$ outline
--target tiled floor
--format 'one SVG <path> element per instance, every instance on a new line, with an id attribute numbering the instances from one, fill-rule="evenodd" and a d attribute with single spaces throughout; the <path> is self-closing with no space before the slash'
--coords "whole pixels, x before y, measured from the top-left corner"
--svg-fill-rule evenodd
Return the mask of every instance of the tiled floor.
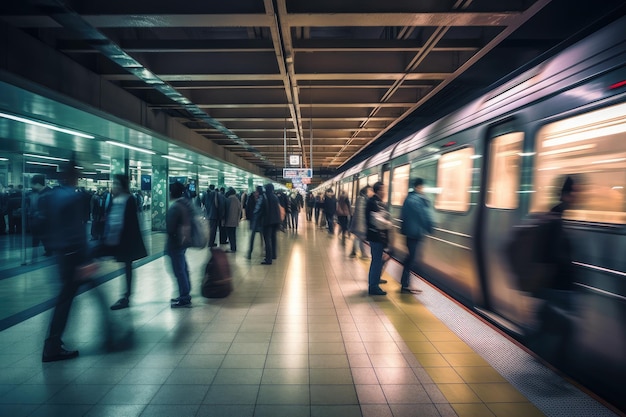
<path id="1" fill-rule="evenodd" d="M 423 283 L 416 284 L 425 290 L 422 295 L 398 294 L 399 286 L 392 276 L 387 276 L 388 297 L 366 296 L 367 261 L 349 259 L 339 241 L 322 230 L 303 224 L 299 233 L 279 233 L 279 259 L 271 266 L 260 265 L 261 255 L 257 246 L 251 262 L 243 257 L 247 233 L 245 225 L 239 231 L 240 253 L 229 255 L 233 269 L 235 290 L 227 299 L 209 300 L 199 297 L 199 285 L 208 250 L 188 250 L 193 285 L 193 309 L 171 310 L 168 298 L 177 295 L 167 258 L 159 258 L 136 269 L 135 291 L 130 309 L 111 312 L 108 307 L 120 295 L 121 279 L 112 280 L 77 297 L 64 340 L 68 346 L 81 350 L 79 359 L 42 365 L 41 350 L 51 312 L 47 311 L 0 332 L 0 416 L 238 416 L 324 416 L 398 416 L 536 416 L 545 415 L 476 352 L 424 305 L 438 293 Z M 10 294 L 27 309 L 31 285 L 27 274 L 4 282 L 3 298 Z"/>

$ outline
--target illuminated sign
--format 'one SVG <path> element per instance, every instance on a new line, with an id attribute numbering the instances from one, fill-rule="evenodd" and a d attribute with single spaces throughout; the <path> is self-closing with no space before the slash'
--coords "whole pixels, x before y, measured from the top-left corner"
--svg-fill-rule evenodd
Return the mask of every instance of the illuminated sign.
<path id="1" fill-rule="evenodd" d="M 284 168 L 283 171 L 283 178 L 287 179 L 298 178 L 312 178 L 312 169 L 304 168 Z"/>

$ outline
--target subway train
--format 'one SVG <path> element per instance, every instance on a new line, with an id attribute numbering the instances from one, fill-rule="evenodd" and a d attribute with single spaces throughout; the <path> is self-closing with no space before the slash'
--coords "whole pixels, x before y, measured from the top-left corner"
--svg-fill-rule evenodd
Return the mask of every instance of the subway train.
<path id="1" fill-rule="evenodd" d="M 539 349 L 528 344 L 525 336 L 535 325 L 541 300 L 521 290 L 507 260 L 506 248 L 514 229 L 536 213 L 546 212 L 557 203 L 564 177 L 576 175 L 576 205 L 563 214 L 563 226 L 572 245 L 574 294 L 569 317 L 574 328 L 567 352 L 556 352 L 561 360 L 556 367 L 620 409 L 626 410 L 626 27 L 626 17 L 622 17 L 531 68 L 498 83 L 487 94 L 405 138 L 321 185 L 319 189 L 345 190 L 353 201 L 362 187 L 380 180 L 387 186 L 388 205 L 395 221 L 394 256 L 401 261 L 406 255 L 405 242 L 398 229 L 401 206 L 414 178 L 423 177 L 427 196 L 432 203 L 436 228 L 425 240 L 418 270 L 424 278 L 550 362 Z"/>

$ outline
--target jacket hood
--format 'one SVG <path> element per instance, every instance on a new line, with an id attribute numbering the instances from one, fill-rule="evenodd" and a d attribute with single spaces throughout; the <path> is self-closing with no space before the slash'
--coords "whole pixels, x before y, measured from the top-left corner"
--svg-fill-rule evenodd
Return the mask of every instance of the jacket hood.
<path id="1" fill-rule="evenodd" d="M 274 188 L 273 184 L 269 183 L 265 185 L 265 189 L 266 193 L 272 193 L 274 192 Z"/>

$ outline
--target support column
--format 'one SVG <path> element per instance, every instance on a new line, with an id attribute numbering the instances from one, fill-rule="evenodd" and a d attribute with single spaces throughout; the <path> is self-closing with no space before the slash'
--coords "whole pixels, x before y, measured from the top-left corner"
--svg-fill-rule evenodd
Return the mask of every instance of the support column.
<path id="1" fill-rule="evenodd" d="M 166 216 L 169 200 L 168 169 L 167 161 L 160 157 L 157 156 L 153 157 L 152 174 L 152 200 L 151 205 L 152 231 L 166 231 Z"/>

